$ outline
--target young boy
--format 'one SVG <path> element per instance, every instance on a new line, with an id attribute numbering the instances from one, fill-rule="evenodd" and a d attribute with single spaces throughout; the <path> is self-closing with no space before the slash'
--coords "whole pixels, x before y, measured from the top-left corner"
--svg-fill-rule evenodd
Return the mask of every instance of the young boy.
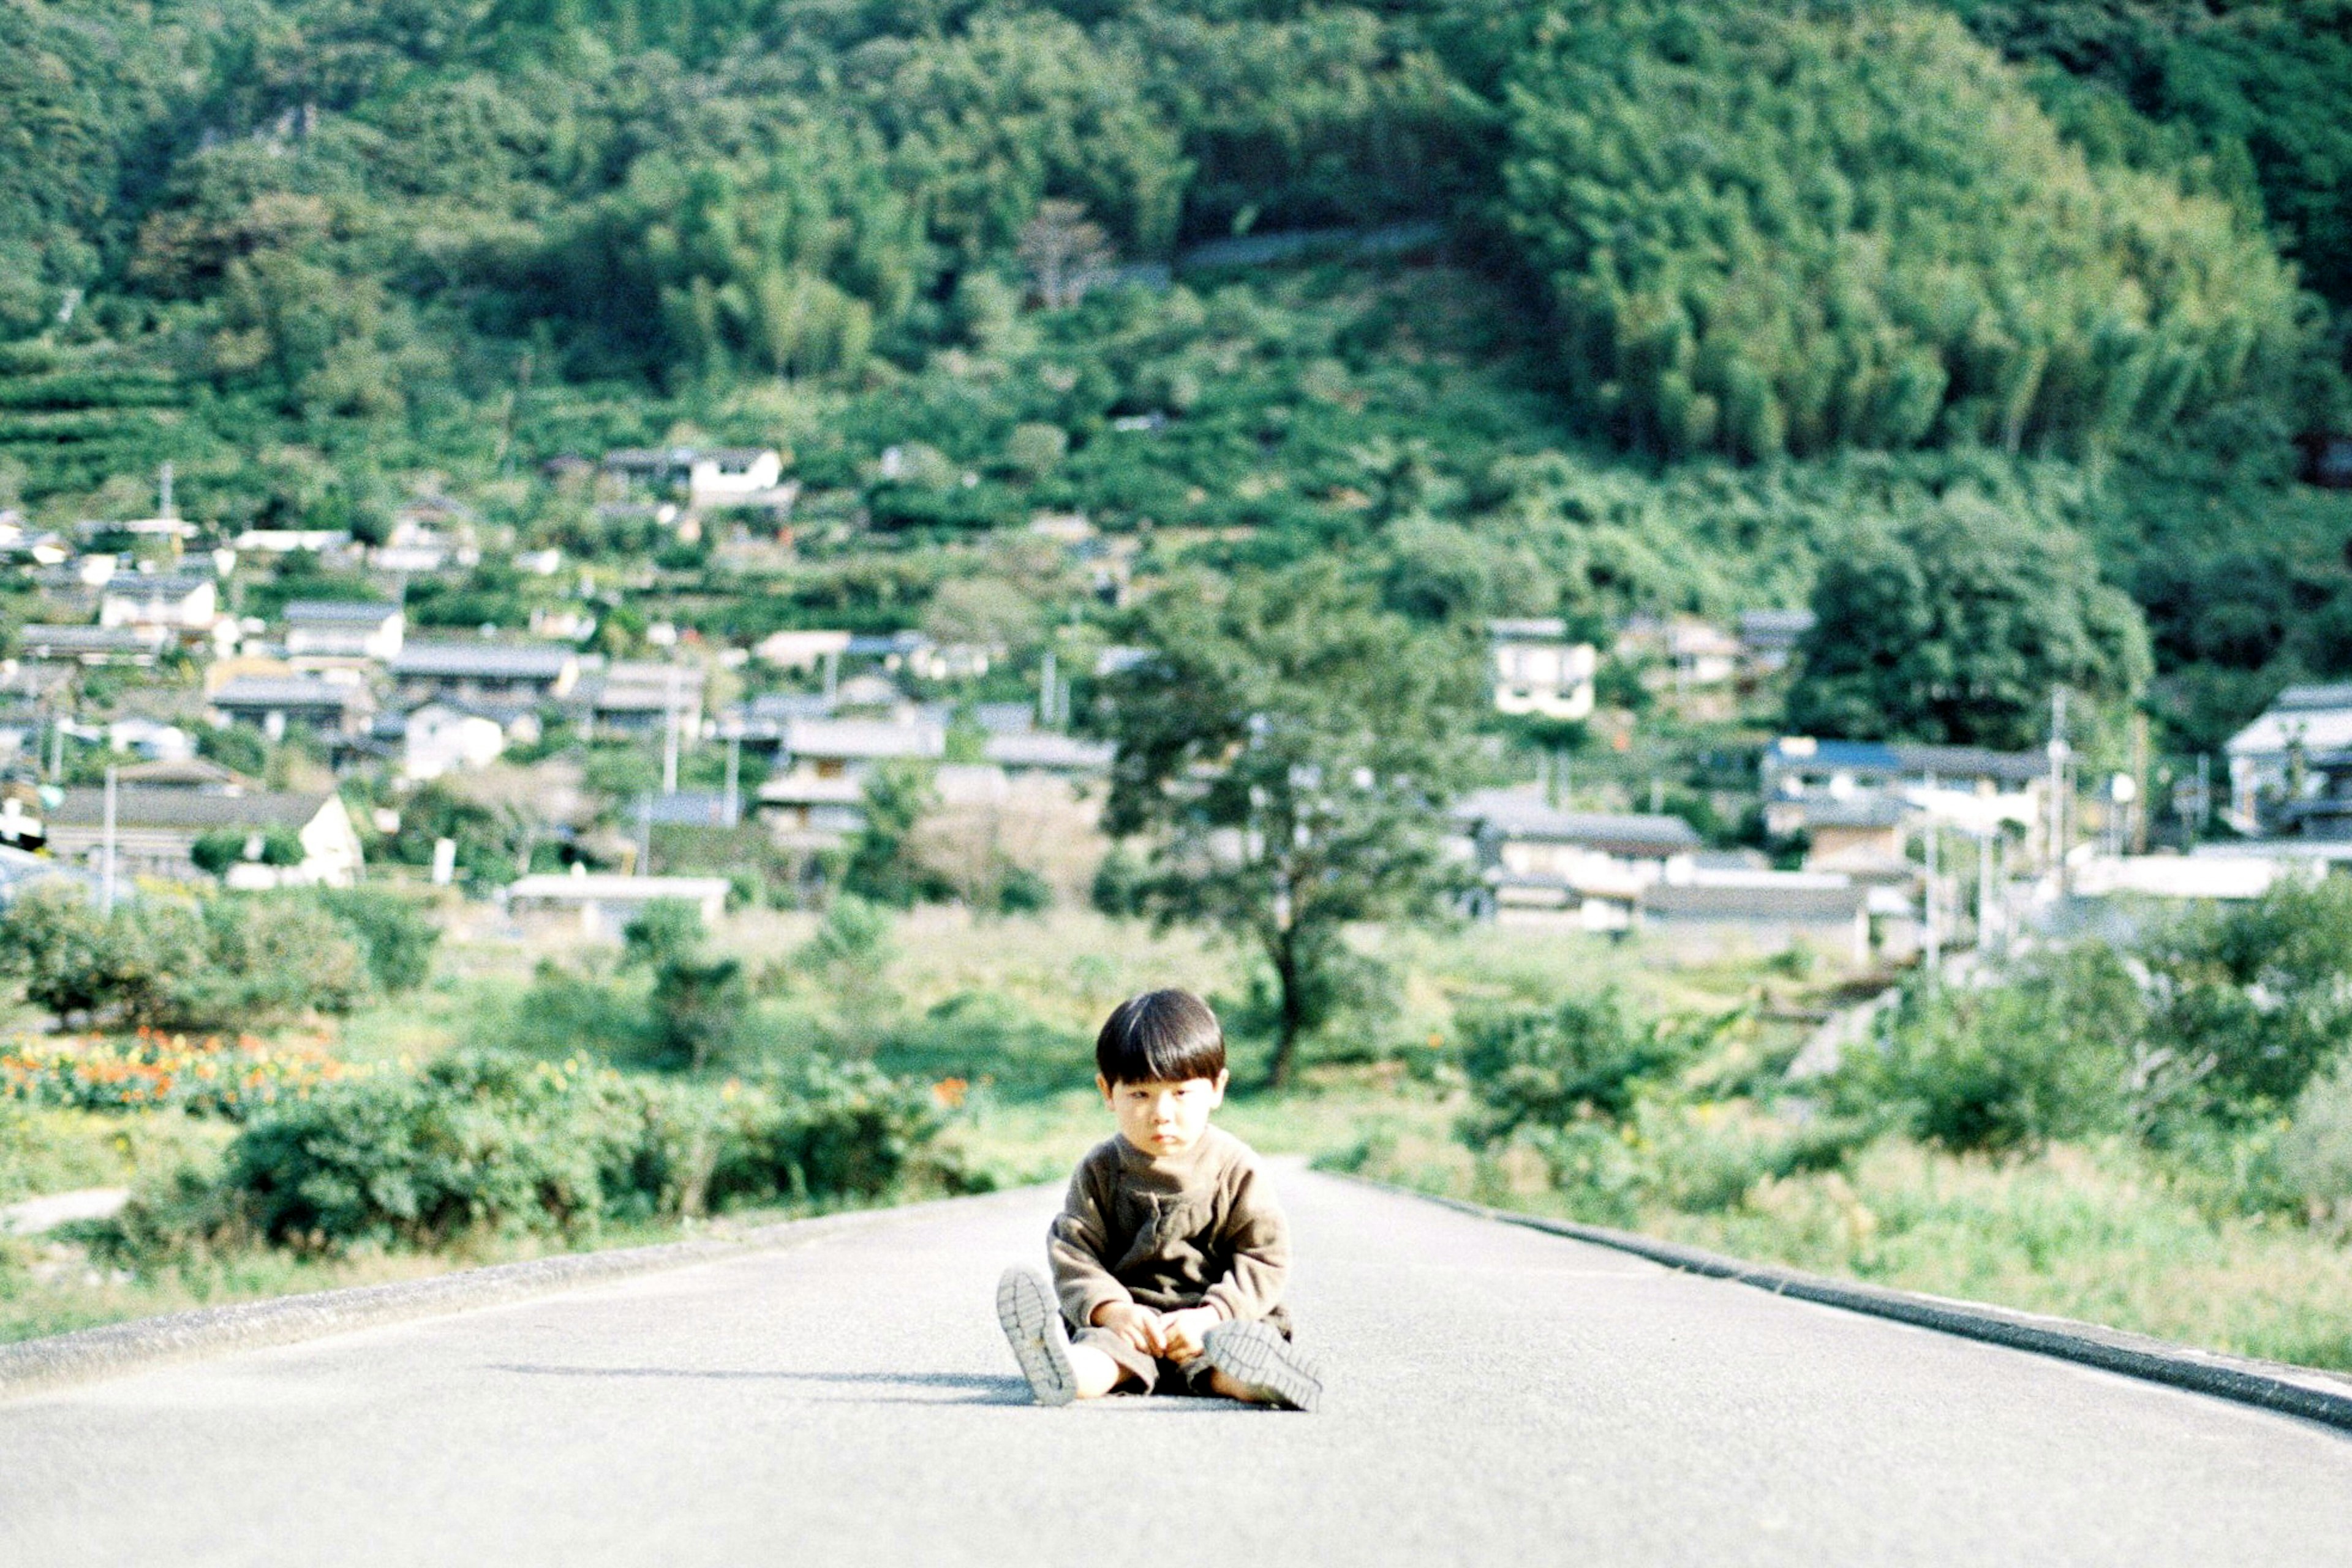
<path id="1" fill-rule="evenodd" d="M 1032 1270 L 1014 1267 L 999 1282 L 999 1319 L 1039 1403 L 1057 1405 L 1120 1389 L 1208 1394 L 1299 1410 L 1314 1410 L 1322 1388 L 1317 1365 L 1293 1350 L 1283 1294 L 1289 1260 L 1286 1223 L 1247 1145 L 1209 1124 L 1229 1081 L 1221 1026 L 1207 1005 L 1185 991 L 1163 989 L 1130 998 L 1113 1012 L 1097 1040 L 1097 1083 L 1118 1130 L 1081 1160 L 1048 1238 L 1055 1293 Z"/>

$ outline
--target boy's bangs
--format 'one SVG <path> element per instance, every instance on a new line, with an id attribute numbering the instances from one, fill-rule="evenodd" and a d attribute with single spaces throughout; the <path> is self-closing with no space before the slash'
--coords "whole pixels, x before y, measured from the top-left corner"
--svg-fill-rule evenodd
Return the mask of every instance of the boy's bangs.
<path id="1" fill-rule="evenodd" d="M 1214 1079 L 1227 1065 L 1223 1032 L 1213 1012 L 1199 998 L 1179 989 L 1146 993 L 1120 1005 L 1107 1021 L 1097 1039 L 1097 1066 L 1106 1080 L 1113 1083 L 1178 1082 L 1194 1079 Z"/>

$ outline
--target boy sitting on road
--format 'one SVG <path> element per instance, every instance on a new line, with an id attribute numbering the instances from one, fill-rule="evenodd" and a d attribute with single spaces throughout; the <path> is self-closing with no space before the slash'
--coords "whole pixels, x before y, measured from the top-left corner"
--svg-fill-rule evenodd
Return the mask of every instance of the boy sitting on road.
<path id="1" fill-rule="evenodd" d="M 1048 1238 L 1055 1293 L 1031 1269 L 1008 1268 L 997 1290 L 1000 1321 L 1039 1403 L 1058 1405 L 1121 1389 L 1218 1394 L 1252 1403 L 1312 1411 L 1322 1391 L 1318 1370 L 1291 1346 L 1290 1321 L 1282 1300 L 1288 1264 L 1287 1227 L 1249 1147 L 1208 1122 L 1228 1083 L 1223 1037 L 1213 1011 L 1187 991 L 1160 990 L 1131 998 L 1114 1010 L 1097 1040 L 1097 1083 L 1118 1131 L 1082 1158 Z"/>

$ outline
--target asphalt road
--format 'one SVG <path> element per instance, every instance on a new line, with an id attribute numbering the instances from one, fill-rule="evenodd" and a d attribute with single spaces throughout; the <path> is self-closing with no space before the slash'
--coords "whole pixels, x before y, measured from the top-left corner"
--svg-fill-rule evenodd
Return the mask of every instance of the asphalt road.
<path id="1" fill-rule="evenodd" d="M 884 1218 L 817 1243 L 514 1304 L 166 1369 L 0 1405 L 0 1564 L 1175 1563 L 2352 1563 L 2352 1436 L 2252 1409 L 1676 1273 L 1604 1250 L 1297 1172 L 1281 1176 L 1301 1250 L 1295 1308 L 1333 1375 L 1325 1412 L 1309 1417 L 1202 1401 L 1119 1399 L 1059 1411 L 1029 1405 L 992 1321 L 993 1279 L 1008 1259 L 1038 1259 L 1054 1195 L 1026 1191 Z"/>

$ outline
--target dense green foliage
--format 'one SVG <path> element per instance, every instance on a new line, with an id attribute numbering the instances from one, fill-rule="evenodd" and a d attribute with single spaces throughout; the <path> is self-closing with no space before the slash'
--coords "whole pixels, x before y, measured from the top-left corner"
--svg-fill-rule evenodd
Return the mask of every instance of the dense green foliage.
<path id="1" fill-rule="evenodd" d="M 102 915 L 79 887 L 51 885 L 33 889 L 0 915 L 0 973 L 18 978 L 28 999 L 65 1019 L 169 1029 L 239 1029 L 300 1017 L 308 1013 L 345 1014 L 369 994 L 381 936 L 369 934 L 373 910 L 349 919 L 309 893 L 220 896 L 193 905 L 153 898 L 124 902 Z M 394 957 L 382 959 L 397 981 L 415 972 L 414 952 Z"/>
<path id="2" fill-rule="evenodd" d="M 248 1236 L 310 1249 L 340 1250 L 356 1244 L 431 1246 L 471 1233 L 591 1236 L 602 1223 L 781 1201 L 874 1199 L 918 1178 L 954 1189 L 961 1178 L 931 1142 L 940 1124 L 925 1096 L 906 1091 L 874 1069 L 813 1064 L 798 1078 L 733 1090 L 629 1079 L 609 1069 L 469 1050 L 443 1057 L 418 1071 L 391 1071 L 335 1087 L 257 1119 L 227 1147 L 221 1170 L 208 1180 L 190 1173 L 166 1191 L 143 1193 L 119 1222 L 119 1247 L 138 1261 L 154 1263 L 191 1246 Z"/>
<path id="3" fill-rule="evenodd" d="M 2104 447 L 2279 378 L 2292 366 L 2302 334 L 2292 279 L 2264 242 L 2221 203 L 2185 195 L 2167 177 L 2091 163 L 2062 139 L 2011 75 L 1951 22 L 1885 6 L 1794 16 L 1784 6 L 1628 2 L 1549 16 L 1509 85 L 1511 152 L 1504 168 L 1511 222 L 1554 287 L 1570 376 L 1629 437 L 1674 455 L 1717 449 L 1749 457 L 1956 442 L 2066 450 Z"/>
<path id="4" fill-rule="evenodd" d="M 1800 675 L 1788 696 L 1789 722 L 1799 731 L 1859 738 L 1908 737 L 2024 751 L 2044 733 L 2048 695 L 2054 686 L 2099 700 L 2135 697 L 2148 675 L 2148 656 L 2139 618 L 2125 595 L 2101 582 L 2090 551 L 2066 529 L 2017 514 L 1983 497 L 1962 494 L 1910 513 L 1890 527 L 1858 530 L 1823 566 L 1811 600 L 1818 620 L 1804 640 Z"/>

